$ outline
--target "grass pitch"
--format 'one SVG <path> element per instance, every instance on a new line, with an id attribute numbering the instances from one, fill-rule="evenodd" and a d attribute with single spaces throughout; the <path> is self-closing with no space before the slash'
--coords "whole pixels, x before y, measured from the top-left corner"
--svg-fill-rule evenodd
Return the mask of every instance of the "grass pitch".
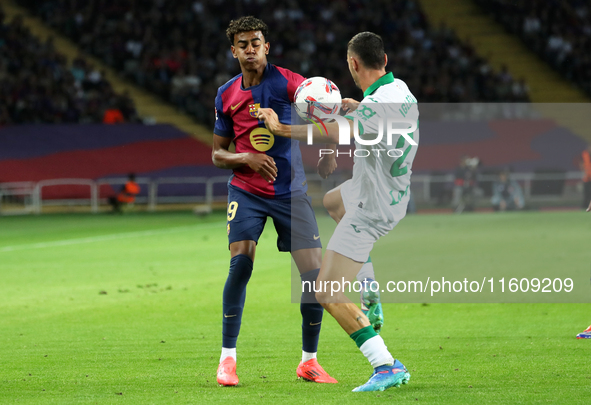
<path id="1" fill-rule="evenodd" d="M 274 229 L 269 225 L 259 243 L 253 276 L 249 284 L 243 324 L 238 344 L 239 387 L 221 388 L 214 382 L 221 342 L 221 294 L 229 262 L 223 213 L 200 219 L 188 213 L 133 214 L 121 216 L 103 215 L 54 215 L 0 218 L 0 404 L 120 404 L 283 403 L 313 404 L 332 403 L 554 403 L 583 403 L 591 397 L 591 340 L 577 340 L 573 337 L 591 323 L 591 304 L 385 304 L 384 338 L 392 353 L 408 367 L 412 375 L 409 385 L 379 393 L 351 393 L 351 389 L 365 382 L 372 370 L 353 343 L 330 316 L 326 314 L 319 347 L 319 362 L 340 384 L 319 385 L 296 380 L 295 372 L 301 353 L 299 305 L 290 303 L 290 256 L 276 252 Z M 591 215 L 575 213 L 527 213 L 501 216 L 485 215 L 443 216 L 409 216 L 396 229 L 401 249 L 408 252 L 426 243 L 434 249 L 417 251 L 407 265 L 419 264 L 452 270 L 466 262 L 479 269 L 478 255 L 488 257 L 481 266 L 546 268 L 550 262 L 565 269 L 591 264 L 590 241 Z M 328 217 L 318 216 L 324 236 L 333 226 Z M 523 243 L 504 244 L 508 235 L 519 235 Z M 373 263 L 381 262 L 377 244 Z M 541 228 L 551 241 L 543 241 Z M 492 265 L 488 256 L 499 258 Z"/>

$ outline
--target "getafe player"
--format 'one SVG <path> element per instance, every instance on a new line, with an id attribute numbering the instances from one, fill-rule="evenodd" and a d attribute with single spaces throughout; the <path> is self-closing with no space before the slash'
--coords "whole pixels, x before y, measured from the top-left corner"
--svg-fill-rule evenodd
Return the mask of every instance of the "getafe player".
<path id="1" fill-rule="evenodd" d="M 226 32 L 234 58 L 238 59 L 242 72 L 219 88 L 215 102 L 216 114 L 212 158 L 217 167 L 234 170 L 228 185 L 228 202 L 227 227 L 231 259 L 229 273 L 223 292 L 223 333 L 222 350 L 217 375 L 218 384 L 229 386 L 237 385 L 239 380 L 236 374 L 236 344 L 240 328 L 246 293 L 246 286 L 251 276 L 257 243 L 268 217 L 272 218 L 278 235 L 277 246 L 280 251 L 290 252 L 300 272 L 302 281 L 313 281 L 317 279 L 321 262 L 321 242 L 310 198 L 306 195 L 307 187 L 299 147 L 286 138 L 276 138 L 257 117 L 259 108 L 271 108 L 278 112 L 280 121 L 289 124 L 291 120 L 291 106 L 296 88 L 305 79 L 297 73 L 266 63 L 270 45 L 266 40 L 269 28 L 260 19 L 249 16 L 231 21 Z M 302 360 L 297 369 L 297 376 L 319 383 L 336 383 L 317 362 L 316 355 L 323 313 L 323 309 L 312 292 L 302 295 L 301 311 L 302 317 Z M 233 141 L 235 145 L 235 153 L 228 150 Z"/>
<path id="2" fill-rule="evenodd" d="M 407 383 L 410 375 L 404 365 L 392 357 L 383 340 L 374 330 L 361 310 L 347 298 L 342 288 L 336 295 L 324 288 L 343 280 L 352 281 L 368 258 L 374 243 L 382 236 L 388 233 L 405 216 L 409 198 L 411 168 L 417 149 L 419 137 L 418 124 L 418 109 L 416 100 L 403 81 L 395 79 L 392 74 L 385 71 L 387 60 L 382 39 L 377 35 L 367 31 L 353 37 L 348 44 L 347 59 L 350 72 L 355 82 L 364 92 L 364 99 L 359 103 L 348 98 L 342 101 L 352 109 L 345 121 L 349 127 L 350 136 L 354 137 L 356 131 L 363 142 L 355 141 L 356 149 L 367 153 L 356 154 L 352 179 L 328 194 L 325 200 L 328 209 L 340 219 L 327 248 L 316 285 L 318 301 L 328 310 L 355 342 L 374 368 L 374 372 L 367 382 L 352 391 L 377 391 Z M 261 109 L 258 114 L 272 134 L 299 140 L 307 139 L 308 125 L 286 125 L 281 123 L 272 109 Z M 398 153 L 375 153 L 375 149 L 384 151 L 391 148 L 385 135 L 377 144 L 367 145 L 382 135 L 380 128 L 384 128 L 386 119 L 412 123 L 392 139 Z M 325 123 L 327 133 L 323 133 L 315 126 L 311 126 L 314 140 L 339 143 L 339 127 L 338 123 Z"/>

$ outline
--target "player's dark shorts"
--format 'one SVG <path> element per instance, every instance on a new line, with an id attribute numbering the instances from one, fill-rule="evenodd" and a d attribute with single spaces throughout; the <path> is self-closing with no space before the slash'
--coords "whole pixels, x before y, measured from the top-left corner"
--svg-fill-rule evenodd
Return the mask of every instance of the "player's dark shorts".
<path id="1" fill-rule="evenodd" d="M 259 238 L 263 230 L 268 217 L 272 218 L 278 235 L 277 246 L 279 250 L 284 252 L 310 248 L 322 248 L 316 220 L 311 204 L 311 198 L 306 195 L 289 199 L 268 199 L 252 194 L 232 185 L 228 185 L 228 209 L 227 224 L 229 243 L 245 240 L 253 240 L 258 243 Z"/>

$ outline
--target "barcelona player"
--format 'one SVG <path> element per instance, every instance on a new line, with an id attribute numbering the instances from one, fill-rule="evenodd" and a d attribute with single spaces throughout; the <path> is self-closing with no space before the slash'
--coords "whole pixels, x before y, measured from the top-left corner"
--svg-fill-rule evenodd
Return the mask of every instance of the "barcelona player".
<path id="1" fill-rule="evenodd" d="M 238 59 L 242 72 L 219 88 L 215 101 L 216 119 L 213 142 L 212 159 L 217 167 L 234 170 L 228 185 L 228 202 L 227 227 L 231 260 L 229 272 L 223 291 L 223 333 L 222 350 L 216 381 L 223 386 L 235 386 L 239 382 L 236 372 L 236 344 L 241 324 L 247 284 L 251 276 L 257 243 L 268 217 L 272 218 L 278 235 L 277 246 L 280 251 L 290 252 L 300 272 L 302 281 L 312 282 L 317 279 L 321 263 L 321 246 L 317 224 L 307 191 L 306 181 L 298 143 L 284 138 L 274 137 L 257 117 L 259 108 L 271 108 L 278 112 L 279 120 L 287 124 L 291 123 L 291 107 L 295 91 L 304 78 L 300 75 L 268 63 L 267 56 L 271 44 L 266 41 L 268 29 L 264 22 L 250 15 L 231 21 L 226 32 L 234 58 Z M 302 294 L 301 306 L 302 322 L 302 360 L 297 369 L 297 376 L 319 383 L 336 383 L 317 362 L 316 355 L 323 314 L 323 309 L 312 292 Z M 228 151 L 232 141 L 235 145 L 235 152 Z"/>

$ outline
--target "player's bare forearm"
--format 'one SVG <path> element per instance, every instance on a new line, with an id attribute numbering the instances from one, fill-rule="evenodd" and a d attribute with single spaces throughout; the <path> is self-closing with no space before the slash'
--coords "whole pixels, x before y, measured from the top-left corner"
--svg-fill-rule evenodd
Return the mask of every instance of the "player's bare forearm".
<path id="1" fill-rule="evenodd" d="M 311 125 L 312 133 L 312 139 L 314 143 L 322 143 L 337 144 L 339 141 L 339 126 L 335 121 L 330 123 L 316 123 Z M 305 142 L 308 140 L 308 129 L 310 124 L 306 125 L 284 125 L 285 129 L 276 135 L 284 136 L 289 133 L 289 137 L 292 139 Z"/>
<path id="2" fill-rule="evenodd" d="M 228 150 L 231 143 L 231 139 L 217 135 L 214 135 L 212 151 L 212 161 L 216 167 L 224 169 L 233 169 L 246 165 L 246 153 L 235 153 Z"/>
<path id="3" fill-rule="evenodd" d="M 335 143 L 327 143 L 324 148 L 325 149 L 329 149 L 333 151 L 333 154 L 332 152 L 331 157 L 336 158 L 335 153 L 337 148 L 337 144 Z"/>
<path id="4" fill-rule="evenodd" d="M 324 149 L 328 152 L 321 156 L 317 165 L 317 172 L 320 176 L 320 177 L 325 179 L 336 170 L 337 166 L 336 159 L 336 144 L 327 144 Z M 329 150 L 333 153 L 327 151 Z"/>
<path id="5" fill-rule="evenodd" d="M 244 166 L 248 166 L 254 171 L 262 176 L 266 181 L 271 182 L 275 181 L 278 173 L 276 165 L 273 158 L 263 153 L 236 153 L 228 151 L 231 141 L 229 138 L 214 135 L 214 139 L 212 151 L 212 160 L 215 166 L 224 169 L 234 169 Z"/>
<path id="6" fill-rule="evenodd" d="M 215 151 L 212 155 L 212 160 L 215 166 L 222 169 L 233 169 L 241 167 L 246 164 L 246 153 L 234 153 L 227 150 L 221 150 Z"/>
<path id="7" fill-rule="evenodd" d="M 309 125 L 289 125 L 279 122 L 277 114 L 271 108 L 260 108 L 258 111 L 258 118 L 265 123 L 268 130 L 274 135 L 288 138 L 300 141 L 308 141 L 308 129 Z M 322 122 L 311 125 L 312 136 L 313 142 L 322 143 L 339 143 L 339 125 L 335 122 L 326 123 Z M 352 126 L 348 120 L 351 138 L 353 135 Z"/>

